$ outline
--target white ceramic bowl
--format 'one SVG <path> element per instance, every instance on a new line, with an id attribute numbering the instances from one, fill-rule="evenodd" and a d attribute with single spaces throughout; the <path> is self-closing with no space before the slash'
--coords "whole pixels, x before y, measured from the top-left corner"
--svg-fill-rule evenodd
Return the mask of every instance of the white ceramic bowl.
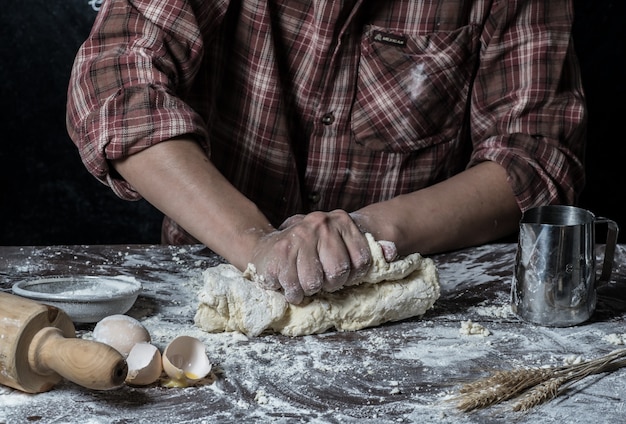
<path id="1" fill-rule="evenodd" d="M 142 288 L 141 284 L 133 277 L 125 276 L 74 276 L 70 277 L 54 277 L 21 281 L 14 284 L 11 291 L 16 295 L 31 299 L 41 303 L 57 307 L 62 310 L 76 323 L 92 323 L 100 321 L 104 317 L 115 314 L 123 314 L 129 310 L 135 302 Z"/>

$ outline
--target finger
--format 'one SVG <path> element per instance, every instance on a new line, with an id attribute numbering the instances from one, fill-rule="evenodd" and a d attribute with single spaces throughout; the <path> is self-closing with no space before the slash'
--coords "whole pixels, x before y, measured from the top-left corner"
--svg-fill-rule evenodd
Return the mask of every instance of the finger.
<path id="1" fill-rule="evenodd" d="M 378 243 L 381 247 L 383 252 L 384 257 L 387 262 L 391 262 L 395 260 L 396 259 L 398 255 L 397 248 L 394 242 L 388 241 L 383 241 L 385 240 L 381 241 L 378 241 Z"/>
<path id="2" fill-rule="evenodd" d="M 268 290 L 278 290 L 282 288 L 279 278 L 279 273 L 284 267 L 282 264 L 284 256 L 277 254 L 277 250 L 274 249 L 275 237 L 268 236 L 263 241 L 258 248 L 251 262 L 248 266 L 251 270 L 254 281 L 261 287 Z"/>
<path id="3" fill-rule="evenodd" d="M 351 270 L 350 275 L 345 285 L 352 285 L 360 283 L 365 275 L 371 267 L 372 259 L 370 248 L 366 237 L 355 227 L 356 230 L 351 231 L 349 235 L 345 237 L 347 250 L 351 263 Z"/>
<path id="4" fill-rule="evenodd" d="M 288 266 L 280 273 L 279 280 L 284 292 L 285 299 L 292 304 L 300 304 L 304 298 L 305 294 L 300 284 L 297 271 L 294 266 Z"/>
<path id="5" fill-rule="evenodd" d="M 330 292 L 338 290 L 345 285 L 349 278 L 352 266 L 351 259 L 344 241 L 341 235 L 337 234 L 333 237 L 327 237 L 321 240 L 321 246 L 319 250 L 320 261 L 323 272 L 323 277 L 322 288 L 326 291 Z"/>
<path id="6" fill-rule="evenodd" d="M 341 236 L 343 252 L 341 258 L 348 258 L 349 268 L 349 272 L 347 276 L 342 276 L 342 285 L 349 285 L 359 283 L 363 277 L 369 270 L 372 261 L 371 254 L 367 240 L 353 216 L 342 210 L 336 210 L 329 213 L 332 218 L 333 225 Z M 341 269 L 344 267 L 340 267 L 336 269 Z"/>
<path id="7" fill-rule="evenodd" d="M 264 289 L 269 290 L 278 290 L 282 287 L 279 281 L 278 275 L 276 273 L 266 271 L 262 273 L 257 273 L 255 277 L 255 281 L 258 285 Z"/>
<path id="8" fill-rule="evenodd" d="M 321 291 L 323 287 L 324 277 L 324 271 L 317 250 L 313 249 L 299 250 L 297 263 L 299 284 L 302 289 L 305 296 L 310 296 Z"/>
<path id="9" fill-rule="evenodd" d="M 277 277 L 279 285 L 283 290 L 283 294 L 288 302 L 293 304 L 297 304 L 301 303 L 304 297 L 304 291 L 301 286 L 299 278 L 298 261 L 298 256 L 299 248 L 294 248 L 293 243 L 283 238 L 274 245 L 274 254 L 281 260 L 276 262 L 277 266 L 275 274 Z"/>

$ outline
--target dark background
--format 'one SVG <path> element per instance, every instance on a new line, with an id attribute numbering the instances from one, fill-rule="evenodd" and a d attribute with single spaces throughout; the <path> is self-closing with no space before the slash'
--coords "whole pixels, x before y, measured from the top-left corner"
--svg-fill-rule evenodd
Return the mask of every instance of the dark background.
<path id="1" fill-rule="evenodd" d="M 71 67 L 77 49 L 87 35 L 96 14 L 98 0 L 2 0 L 0 15 L 0 99 L 2 106 L 0 133 L 0 245 L 103 244 L 159 243 L 161 214 L 144 201 L 129 202 L 118 199 L 111 191 L 86 172 L 65 128 L 65 108 L 66 90 Z M 620 242 L 626 243 L 626 142 L 623 129 L 626 118 L 623 105 L 626 100 L 626 57 L 624 27 L 626 23 L 626 1 L 577 0 L 576 5 L 575 42 L 581 64 L 589 109 L 589 140 L 587 156 L 588 180 L 580 203 L 597 214 L 615 219 L 621 226 Z"/>

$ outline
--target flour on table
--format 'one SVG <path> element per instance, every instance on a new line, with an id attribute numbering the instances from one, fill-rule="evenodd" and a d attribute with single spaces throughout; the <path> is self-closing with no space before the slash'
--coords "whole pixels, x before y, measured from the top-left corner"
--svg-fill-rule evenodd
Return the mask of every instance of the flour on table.
<path id="1" fill-rule="evenodd" d="M 433 306 L 440 293 L 438 273 L 432 260 L 415 253 L 390 263 L 386 261 L 381 247 L 370 234 L 366 234 L 373 259 L 373 264 L 361 283 L 330 293 L 322 293 L 309 297 L 300 305 L 289 304 L 282 293 L 261 288 L 258 283 L 256 274 L 251 266 L 243 274 L 232 265 L 224 264 L 203 271 L 204 286 L 199 295 L 199 304 L 194 321 L 198 327 L 209 332 L 238 331 L 250 336 L 257 336 L 266 331 L 275 332 L 290 336 L 298 336 L 321 333 L 333 328 L 339 331 L 352 331 L 422 315 Z"/>
<path id="2" fill-rule="evenodd" d="M 483 306 L 471 307 L 470 310 L 481 316 L 492 318 L 496 318 L 505 319 L 513 316 L 513 313 L 509 304 L 498 306 Z"/>
<path id="3" fill-rule="evenodd" d="M 603 337 L 603 340 L 615 345 L 625 345 L 626 343 L 626 333 L 622 334 L 614 333 L 607 335 Z"/>
<path id="4" fill-rule="evenodd" d="M 266 394 L 265 391 L 261 390 L 258 390 L 255 395 L 255 401 L 259 404 L 266 404 L 268 403 L 268 399 Z"/>
<path id="5" fill-rule="evenodd" d="M 581 364 L 584 360 L 584 358 L 580 355 L 567 355 L 563 360 L 563 365 L 565 366 L 569 366 Z"/>

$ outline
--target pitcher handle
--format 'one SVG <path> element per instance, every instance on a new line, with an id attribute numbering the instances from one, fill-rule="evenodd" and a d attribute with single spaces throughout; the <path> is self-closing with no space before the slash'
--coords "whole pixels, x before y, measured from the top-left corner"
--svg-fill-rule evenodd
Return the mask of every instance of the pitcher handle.
<path id="1" fill-rule="evenodd" d="M 618 238 L 619 228 L 616 222 L 605 217 L 598 217 L 594 223 L 607 224 L 608 228 L 604 257 L 601 275 L 598 281 L 604 283 L 608 283 L 610 279 L 612 272 L 614 261 L 614 256 Z"/>

